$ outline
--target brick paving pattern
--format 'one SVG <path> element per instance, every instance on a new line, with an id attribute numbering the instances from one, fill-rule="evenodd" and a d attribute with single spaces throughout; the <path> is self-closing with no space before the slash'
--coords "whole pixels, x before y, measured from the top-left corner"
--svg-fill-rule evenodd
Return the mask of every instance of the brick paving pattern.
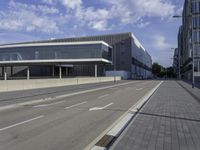
<path id="1" fill-rule="evenodd" d="M 160 87 L 154 95 L 150 98 L 149 102 L 148 102 L 122 135 L 112 149 L 117 150 L 200 150 L 200 102 L 194 98 L 184 89 L 175 81 L 165 81 Z M 200 89 L 198 92 L 200 93 Z"/>

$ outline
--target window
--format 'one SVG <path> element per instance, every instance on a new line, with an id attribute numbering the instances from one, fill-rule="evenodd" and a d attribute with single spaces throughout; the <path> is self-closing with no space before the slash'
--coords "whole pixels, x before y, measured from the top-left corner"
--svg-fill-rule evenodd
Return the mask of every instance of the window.
<path id="1" fill-rule="evenodd" d="M 196 13 L 200 12 L 200 2 L 192 2 L 192 6 L 191 10 L 192 8 L 192 13 Z"/>
<path id="2" fill-rule="evenodd" d="M 198 72 L 198 60 L 195 60 L 194 63 L 194 72 Z"/>
<path id="3" fill-rule="evenodd" d="M 193 28 L 200 28 L 200 16 L 194 16 L 193 19 Z"/>
<path id="4" fill-rule="evenodd" d="M 35 51 L 35 58 L 36 60 L 39 59 L 39 51 Z"/>
<path id="5" fill-rule="evenodd" d="M 199 71 L 197 72 L 200 72 L 200 60 L 198 60 L 198 69 Z"/>

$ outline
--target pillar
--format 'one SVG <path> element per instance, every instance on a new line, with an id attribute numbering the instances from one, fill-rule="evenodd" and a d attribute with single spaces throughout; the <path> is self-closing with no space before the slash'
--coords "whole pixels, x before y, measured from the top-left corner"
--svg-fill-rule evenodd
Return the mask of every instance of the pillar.
<path id="1" fill-rule="evenodd" d="M 61 80 L 62 76 L 62 66 L 59 66 L 59 77 Z"/>
<path id="2" fill-rule="evenodd" d="M 13 66 L 11 66 L 11 78 L 13 75 Z"/>
<path id="3" fill-rule="evenodd" d="M 30 70 L 28 65 L 27 70 L 27 80 L 31 79 L 30 78 Z"/>
<path id="4" fill-rule="evenodd" d="M 103 76 L 106 76 L 106 67 L 107 66 L 103 65 Z"/>
<path id="5" fill-rule="evenodd" d="M 68 67 L 66 67 L 66 78 L 68 75 Z"/>
<path id="6" fill-rule="evenodd" d="M 7 80 L 7 73 L 6 66 L 3 67 L 4 73 L 4 80 Z"/>
<path id="7" fill-rule="evenodd" d="M 55 66 L 52 66 L 52 75 L 54 78 L 55 74 Z"/>
<path id="8" fill-rule="evenodd" d="M 95 66 L 95 77 L 99 76 L 97 75 L 98 73 L 98 67 L 96 63 Z"/>

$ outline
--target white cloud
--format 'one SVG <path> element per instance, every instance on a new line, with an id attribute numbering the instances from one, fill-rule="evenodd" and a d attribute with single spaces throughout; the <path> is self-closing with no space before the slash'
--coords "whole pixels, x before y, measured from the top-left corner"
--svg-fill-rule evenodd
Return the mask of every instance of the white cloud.
<path id="1" fill-rule="evenodd" d="M 108 30 L 109 29 L 108 27 L 109 11 L 105 9 L 96 9 L 96 10 L 92 7 L 88 7 L 90 8 L 81 8 L 77 9 L 75 13 L 77 14 L 75 15 L 77 19 L 82 25 L 86 25 L 90 28 L 100 31 Z"/>
<path id="2" fill-rule="evenodd" d="M 82 2 L 82 0 L 60 0 L 61 3 L 68 8 L 73 9 L 79 8 L 81 6 Z"/>
<path id="3" fill-rule="evenodd" d="M 53 4 L 54 2 L 54 0 L 41 0 L 42 3 L 49 4 Z"/>
<path id="4" fill-rule="evenodd" d="M 100 31 L 110 30 L 114 28 L 123 27 L 126 25 L 134 25 L 137 27 L 142 28 L 148 26 L 151 22 L 146 20 L 146 18 L 154 17 L 158 17 L 163 19 L 167 19 L 174 14 L 182 10 L 178 8 L 167 0 L 109 0 L 111 1 L 103 0 L 99 1 L 104 4 L 100 9 L 96 6 L 86 6 L 83 0 L 41 0 L 40 4 L 27 4 L 18 2 L 11 0 L 8 5 L 9 5 L 8 9 L 0 12 L 0 29 L 14 30 L 18 31 L 20 30 L 24 30 L 29 32 L 36 31 L 47 33 L 58 33 L 64 29 L 59 24 L 65 24 L 65 26 L 72 26 L 71 29 L 76 25 L 76 29 L 81 28 L 86 28 L 95 30 Z M 65 8 L 65 12 L 60 8 L 60 4 Z"/>
<path id="5" fill-rule="evenodd" d="M 158 35 L 154 35 L 153 38 L 153 43 L 152 43 L 154 48 L 157 50 L 163 50 L 167 51 L 171 49 L 173 46 L 172 44 L 168 43 L 166 39 L 163 35 L 157 34 Z"/>
<path id="6" fill-rule="evenodd" d="M 2 11 L 0 11 L 0 29 L 15 31 L 24 31 L 24 30 L 28 32 L 35 31 L 47 33 L 59 33 L 60 31 L 58 25 L 56 21 L 57 20 L 52 17 L 54 15 L 58 15 L 58 11 L 59 12 L 56 8 L 52 7 L 49 7 L 41 5 L 31 5 L 20 3 L 14 1 L 10 1 L 8 5 L 8 10 L 4 12 Z"/>
<path id="7" fill-rule="evenodd" d="M 129 1 L 125 0 L 116 0 L 114 1 L 107 1 L 108 4 L 109 2 L 111 9 L 111 13 L 109 14 L 119 19 L 119 20 L 122 24 L 142 24 L 140 23 L 148 25 L 147 24 L 145 21 L 142 22 L 140 21 L 146 17 L 156 17 L 164 19 L 168 19 L 169 18 L 175 14 L 178 8 L 174 5 L 168 0 L 130 0 Z M 106 0 L 102 0 L 105 1 L 106 3 Z"/>

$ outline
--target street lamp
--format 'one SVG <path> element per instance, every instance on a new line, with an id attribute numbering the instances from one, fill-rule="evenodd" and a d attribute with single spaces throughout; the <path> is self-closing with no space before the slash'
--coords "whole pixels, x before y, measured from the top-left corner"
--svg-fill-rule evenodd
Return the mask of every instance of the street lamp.
<path id="1" fill-rule="evenodd" d="M 174 14 L 173 18 L 191 18 L 192 26 L 191 38 L 192 50 L 192 88 L 196 87 L 195 86 L 195 82 L 194 69 L 194 46 L 192 38 L 193 36 L 193 26 L 192 13 L 191 14 L 187 16 L 175 15 Z"/>

